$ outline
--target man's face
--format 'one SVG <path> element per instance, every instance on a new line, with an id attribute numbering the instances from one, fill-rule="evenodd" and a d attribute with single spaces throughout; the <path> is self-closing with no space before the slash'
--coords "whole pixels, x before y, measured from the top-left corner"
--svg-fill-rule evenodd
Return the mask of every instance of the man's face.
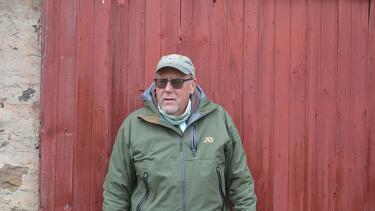
<path id="1" fill-rule="evenodd" d="M 187 106 L 189 99 L 190 95 L 194 92 L 196 84 L 194 80 L 189 80 L 184 82 L 182 88 L 178 89 L 172 87 L 171 82 L 168 82 L 165 88 L 160 88 L 156 87 L 156 97 L 159 105 L 162 110 L 168 114 L 176 116 L 179 116 L 183 114 Z M 174 68 L 169 67 L 165 67 L 157 72 L 156 79 L 169 79 L 167 80 L 176 79 L 188 79 L 192 77 L 191 75 L 186 75 Z"/>

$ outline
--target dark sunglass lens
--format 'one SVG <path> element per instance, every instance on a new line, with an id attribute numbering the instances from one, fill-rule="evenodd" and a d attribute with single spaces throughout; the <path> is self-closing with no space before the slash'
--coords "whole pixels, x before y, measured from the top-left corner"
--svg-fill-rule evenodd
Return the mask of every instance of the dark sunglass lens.
<path id="1" fill-rule="evenodd" d="M 157 87 L 162 89 L 165 88 L 168 82 L 168 80 L 166 79 L 155 79 L 155 82 Z"/>
<path id="2" fill-rule="evenodd" d="M 178 89 L 182 88 L 184 81 L 183 79 L 172 79 L 171 82 L 172 87 L 176 89 Z"/>

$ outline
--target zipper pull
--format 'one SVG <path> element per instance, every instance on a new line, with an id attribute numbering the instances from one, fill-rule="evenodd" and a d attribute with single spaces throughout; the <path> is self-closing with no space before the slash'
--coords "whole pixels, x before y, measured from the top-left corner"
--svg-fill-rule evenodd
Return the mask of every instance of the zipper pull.
<path id="1" fill-rule="evenodd" d="M 148 178 L 148 173 L 146 172 L 145 171 L 143 175 L 143 179 L 146 183 Z"/>
<path id="2" fill-rule="evenodd" d="M 192 136 L 191 147 L 190 145 L 192 152 L 194 158 L 197 150 L 197 144 L 198 146 L 196 135 L 196 123 L 194 123 L 193 126 Z"/>

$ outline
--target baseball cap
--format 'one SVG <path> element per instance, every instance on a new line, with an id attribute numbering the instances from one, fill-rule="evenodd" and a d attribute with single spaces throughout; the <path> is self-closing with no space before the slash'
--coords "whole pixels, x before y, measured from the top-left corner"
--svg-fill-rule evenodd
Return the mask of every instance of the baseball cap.
<path id="1" fill-rule="evenodd" d="M 191 74 L 195 79 L 195 69 L 193 64 L 191 60 L 187 57 L 182 55 L 176 54 L 172 54 L 168 55 L 162 56 L 157 66 L 155 73 L 161 69 L 165 67 L 172 67 L 177 69 L 183 73 L 186 74 Z"/>

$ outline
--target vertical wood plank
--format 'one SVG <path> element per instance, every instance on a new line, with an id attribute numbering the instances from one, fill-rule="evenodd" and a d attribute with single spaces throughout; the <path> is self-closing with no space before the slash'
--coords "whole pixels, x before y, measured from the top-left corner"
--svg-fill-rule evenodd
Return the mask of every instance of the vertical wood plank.
<path id="1" fill-rule="evenodd" d="M 56 58 L 58 54 L 57 49 L 59 32 L 58 34 L 59 10 L 54 9 L 59 5 L 54 1 L 43 1 L 43 10 L 42 23 L 45 27 L 42 27 L 43 32 L 42 41 L 42 75 L 41 98 L 41 118 L 42 126 L 40 132 L 41 143 L 40 152 L 41 155 L 40 160 L 40 208 L 46 210 L 52 210 L 54 207 L 55 187 L 55 176 L 56 172 L 54 167 L 56 163 L 55 151 L 56 147 L 56 138 L 57 124 L 56 120 L 58 111 L 56 102 L 58 101 L 58 88 L 56 85 L 59 79 L 58 76 L 58 62 Z"/>
<path id="2" fill-rule="evenodd" d="M 290 68 L 289 72 L 290 88 L 289 92 L 290 96 L 289 117 L 290 124 L 289 141 L 289 153 L 288 157 L 289 161 L 288 178 L 288 210 L 303 210 L 303 206 L 305 198 L 304 187 L 304 181 L 306 169 L 305 162 L 305 125 L 306 89 L 306 42 L 307 20 L 307 0 L 297 0 L 295 1 L 291 1 L 291 11 L 290 18 L 291 22 L 290 47 Z"/>
<path id="3" fill-rule="evenodd" d="M 212 5 L 211 40 L 211 53 L 210 51 L 211 59 L 211 68 L 209 73 L 211 91 L 208 94 L 214 101 L 222 104 L 227 108 L 226 100 L 222 101 L 222 94 L 226 88 L 222 85 L 223 81 L 223 77 L 225 77 L 225 72 L 227 65 L 227 39 L 228 29 L 227 25 L 228 11 L 227 6 L 228 6 L 226 1 L 213 1 Z"/>
<path id="4" fill-rule="evenodd" d="M 161 52 L 161 0 L 154 0 L 152 1 L 146 1 L 145 28 L 145 53 L 144 51 L 145 57 L 145 73 L 144 88 L 148 87 L 152 81 L 154 77 L 154 72 L 157 64 L 161 56 L 160 54 Z"/>
<path id="5" fill-rule="evenodd" d="M 118 15 L 116 18 L 120 20 L 119 33 L 115 37 L 117 43 L 115 43 L 117 49 L 115 53 L 115 59 L 120 61 L 118 62 L 119 68 L 113 70 L 115 79 L 113 83 L 117 84 L 118 90 L 116 97 L 118 97 L 119 104 L 117 106 L 116 115 L 118 123 L 117 127 L 113 126 L 113 130 L 115 130 L 114 137 L 117 135 L 118 129 L 121 123 L 129 112 L 128 101 L 130 97 L 129 94 L 128 85 L 127 81 L 129 80 L 128 73 L 130 70 L 128 65 L 129 59 L 129 26 L 130 20 L 129 11 L 130 9 L 129 2 L 122 7 L 118 8 Z M 111 140 L 114 142 L 115 139 Z"/>
<path id="6" fill-rule="evenodd" d="M 277 209 L 285 211 L 288 210 L 288 205 L 289 171 L 288 173 L 289 165 L 289 153 L 288 144 L 290 136 L 290 104 L 291 100 L 290 93 L 290 66 L 291 25 L 291 1 L 282 1 L 284 2 L 276 1 L 275 4 L 275 80 L 275 110 L 274 129 L 275 133 L 274 146 L 274 163 L 273 167 L 275 176 L 273 181 L 274 189 L 273 204 Z"/>
<path id="7" fill-rule="evenodd" d="M 56 157 L 60 159 L 65 161 L 55 163 L 55 181 L 56 194 L 54 199 L 55 203 L 54 207 L 57 209 L 62 209 L 71 210 L 73 201 L 73 169 L 74 141 L 76 138 L 76 99 L 76 91 L 75 74 L 76 50 L 76 1 L 60 1 L 60 11 L 59 28 L 58 30 L 60 34 L 59 36 L 58 57 L 59 61 L 58 72 L 58 76 L 59 80 L 57 82 L 58 90 L 57 127 L 56 136 L 57 134 L 56 145 Z"/>
<path id="8" fill-rule="evenodd" d="M 368 127 L 367 131 L 368 135 L 368 142 L 367 179 L 367 190 L 366 197 L 365 210 L 368 211 L 375 210 L 375 200 L 373 200 L 375 197 L 375 93 L 375 84 L 373 80 L 375 77 L 375 0 L 371 0 L 369 7 L 369 22 L 368 36 L 367 41 L 368 39 L 367 57 L 368 59 L 366 87 L 367 95 L 368 117 Z"/>
<path id="9" fill-rule="evenodd" d="M 112 59 L 111 63 L 112 75 L 112 92 L 111 97 L 112 102 L 111 117 L 113 123 L 111 126 L 111 140 L 109 140 L 111 148 L 109 146 L 108 156 L 110 156 L 116 135 L 117 135 L 118 129 L 125 116 L 126 107 L 126 103 L 124 102 L 125 90 L 124 86 L 126 79 L 126 73 L 122 66 L 127 67 L 122 63 L 127 63 L 126 53 L 127 53 L 127 44 L 127 34 L 128 4 L 123 3 L 125 4 L 120 7 L 116 4 L 112 4 L 111 26 L 112 36 L 112 46 L 111 44 L 112 52 Z"/>
<path id="10" fill-rule="evenodd" d="M 196 76 L 198 84 L 207 92 L 211 90 L 210 83 L 211 79 L 209 76 L 209 72 L 213 70 L 211 70 L 211 54 L 210 50 L 211 46 L 211 29 L 212 6 L 211 1 L 194 1 L 194 26 L 195 30 L 194 39 L 194 45 L 192 51 L 192 57 L 193 61 L 196 71 Z"/>
<path id="11" fill-rule="evenodd" d="M 352 194 L 351 198 L 352 202 L 348 210 L 364 210 L 366 180 L 365 182 L 366 174 L 366 167 L 368 147 L 368 143 L 366 129 L 367 122 L 366 118 L 365 91 L 367 55 L 367 42 L 368 20 L 368 1 L 357 1 L 359 2 L 352 1 L 352 39 L 351 74 L 350 73 L 351 81 L 351 85 L 350 89 L 351 97 L 351 119 L 350 123 L 351 131 L 351 146 L 350 144 L 351 152 L 350 163 L 352 174 L 352 178 L 356 179 L 350 183 L 351 188 L 349 190 Z"/>
<path id="12" fill-rule="evenodd" d="M 316 195 L 318 206 L 318 210 L 334 210 L 335 176 L 335 169 L 334 162 L 336 146 L 336 126 L 337 118 L 336 120 L 337 80 L 337 1 L 322 1 L 321 35 L 325 37 L 321 39 L 320 46 L 320 68 L 318 72 L 318 94 L 317 111 L 318 115 L 317 130 L 317 149 L 316 153 L 317 163 L 317 172 L 316 190 L 318 194 Z"/>
<path id="13" fill-rule="evenodd" d="M 94 146 L 92 140 L 93 104 L 93 99 L 94 85 L 92 80 L 93 76 L 93 56 L 92 52 L 94 51 L 94 24 L 90 21 L 94 19 L 94 2 L 88 3 L 80 0 L 78 3 L 78 13 L 80 14 L 77 18 L 77 61 L 76 65 L 77 71 L 77 95 L 78 93 L 77 104 L 77 139 L 75 142 L 75 150 L 74 155 L 75 159 L 74 172 L 74 208 L 80 210 L 89 210 L 90 206 L 90 194 L 93 190 L 91 187 L 92 180 L 90 172 L 91 172 L 91 150 Z"/>
<path id="14" fill-rule="evenodd" d="M 194 19 L 194 14 L 195 10 L 194 9 L 194 5 L 196 1 L 186 0 L 180 0 L 180 16 L 179 37 L 178 48 L 177 52 L 183 55 L 185 55 L 189 57 L 194 60 L 193 47 L 194 49 L 194 36 L 195 32 Z"/>
<path id="15" fill-rule="evenodd" d="M 260 70 L 259 75 L 259 92 L 258 94 L 259 98 L 258 105 L 259 121 L 257 130 L 258 140 L 261 144 L 258 146 L 261 154 L 259 158 L 258 163 L 261 167 L 258 183 L 259 189 L 258 196 L 260 200 L 268 202 L 272 201 L 274 172 L 273 170 L 274 138 L 274 88 L 275 60 L 274 56 L 275 28 L 274 24 L 275 22 L 275 5 L 274 1 L 268 0 L 260 1 L 260 5 L 259 46 L 259 66 Z M 261 210 L 272 210 L 272 203 L 266 203 L 259 206 Z"/>
<path id="16" fill-rule="evenodd" d="M 321 45 L 321 23 L 322 19 L 321 15 L 322 11 L 322 1 L 308 1 L 308 26 L 307 49 L 307 57 L 306 94 L 306 124 L 305 128 L 307 137 L 306 150 L 307 154 L 306 163 L 306 169 L 307 169 L 305 181 L 305 197 L 304 210 L 319 210 L 320 205 L 317 196 L 320 194 L 317 190 L 317 157 L 318 145 L 317 140 L 318 136 L 317 132 L 317 120 L 318 116 L 317 112 L 318 94 L 318 73 L 320 70 L 321 57 L 320 59 Z"/>
<path id="17" fill-rule="evenodd" d="M 93 94 L 93 121 L 92 128 L 91 175 L 91 186 L 92 191 L 90 194 L 91 198 L 90 205 L 90 210 L 98 210 L 102 209 L 102 195 L 103 189 L 102 187 L 107 168 L 108 159 L 107 154 L 109 146 L 107 141 L 110 137 L 111 119 L 110 121 L 111 103 L 110 99 L 111 93 L 111 79 L 112 79 L 110 63 L 110 27 L 111 1 L 95 1 L 94 6 L 94 44 L 93 59 L 94 65 L 92 71 L 93 76 L 92 81 L 95 86 Z"/>
<path id="18" fill-rule="evenodd" d="M 144 59 L 145 45 L 144 41 L 145 25 L 145 0 L 139 1 L 129 1 L 129 19 L 128 44 L 128 49 L 124 49 L 128 51 L 128 61 L 126 69 L 127 75 L 127 88 L 128 96 L 127 100 L 128 112 L 130 112 L 141 106 L 143 102 L 141 102 L 140 95 L 142 94 L 144 81 Z"/>
<path id="19" fill-rule="evenodd" d="M 227 26 L 228 30 L 227 41 L 227 49 L 228 53 L 227 60 L 227 65 L 225 75 L 224 74 L 225 79 L 223 82 L 225 87 L 228 87 L 223 94 L 227 97 L 226 102 L 227 100 L 229 106 L 227 107 L 228 111 L 233 119 L 240 133 L 243 134 L 242 127 L 242 114 L 244 109 L 243 106 L 243 48 L 244 39 L 243 35 L 244 29 L 243 30 L 244 18 L 244 5 L 242 0 L 233 0 L 228 3 L 228 15 Z"/>
<path id="20" fill-rule="evenodd" d="M 351 1 L 339 0 L 338 21 L 339 26 L 338 43 L 338 105 L 339 112 L 338 119 L 338 132 L 337 136 L 338 141 L 337 149 L 336 190 L 336 210 L 346 210 L 350 209 L 352 196 L 351 191 L 348 191 L 348 185 L 352 184 L 352 177 L 350 168 L 351 146 L 351 129 L 350 125 L 351 119 L 351 91 L 350 93 L 351 85 L 351 79 L 350 75 L 351 73 L 352 41 L 351 32 L 352 26 L 351 15 L 352 17 Z"/>
<path id="21" fill-rule="evenodd" d="M 258 159 L 262 154 L 259 149 L 260 144 L 258 141 L 258 121 L 259 115 L 258 110 L 259 72 L 259 41 L 260 1 L 258 0 L 244 1 L 244 56 L 243 67 L 244 71 L 243 76 L 243 114 L 242 118 L 244 119 L 243 124 L 243 145 L 244 149 L 247 153 L 248 164 L 255 181 L 255 190 L 258 194 L 261 190 L 258 185 L 258 180 L 261 173 L 261 169 L 258 164 Z M 263 206 L 266 204 L 272 204 L 272 201 L 261 200 L 258 196 L 257 208 L 263 210 Z"/>
<path id="22" fill-rule="evenodd" d="M 161 13 L 162 11 L 161 18 L 161 55 L 176 53 L 178 52 L 178 47 L 180 31 L 180 17 L 181 13 L 180 9 L 180 0 L 179 1 L 173 0 L 163 0 L 161 5 Z"/>

